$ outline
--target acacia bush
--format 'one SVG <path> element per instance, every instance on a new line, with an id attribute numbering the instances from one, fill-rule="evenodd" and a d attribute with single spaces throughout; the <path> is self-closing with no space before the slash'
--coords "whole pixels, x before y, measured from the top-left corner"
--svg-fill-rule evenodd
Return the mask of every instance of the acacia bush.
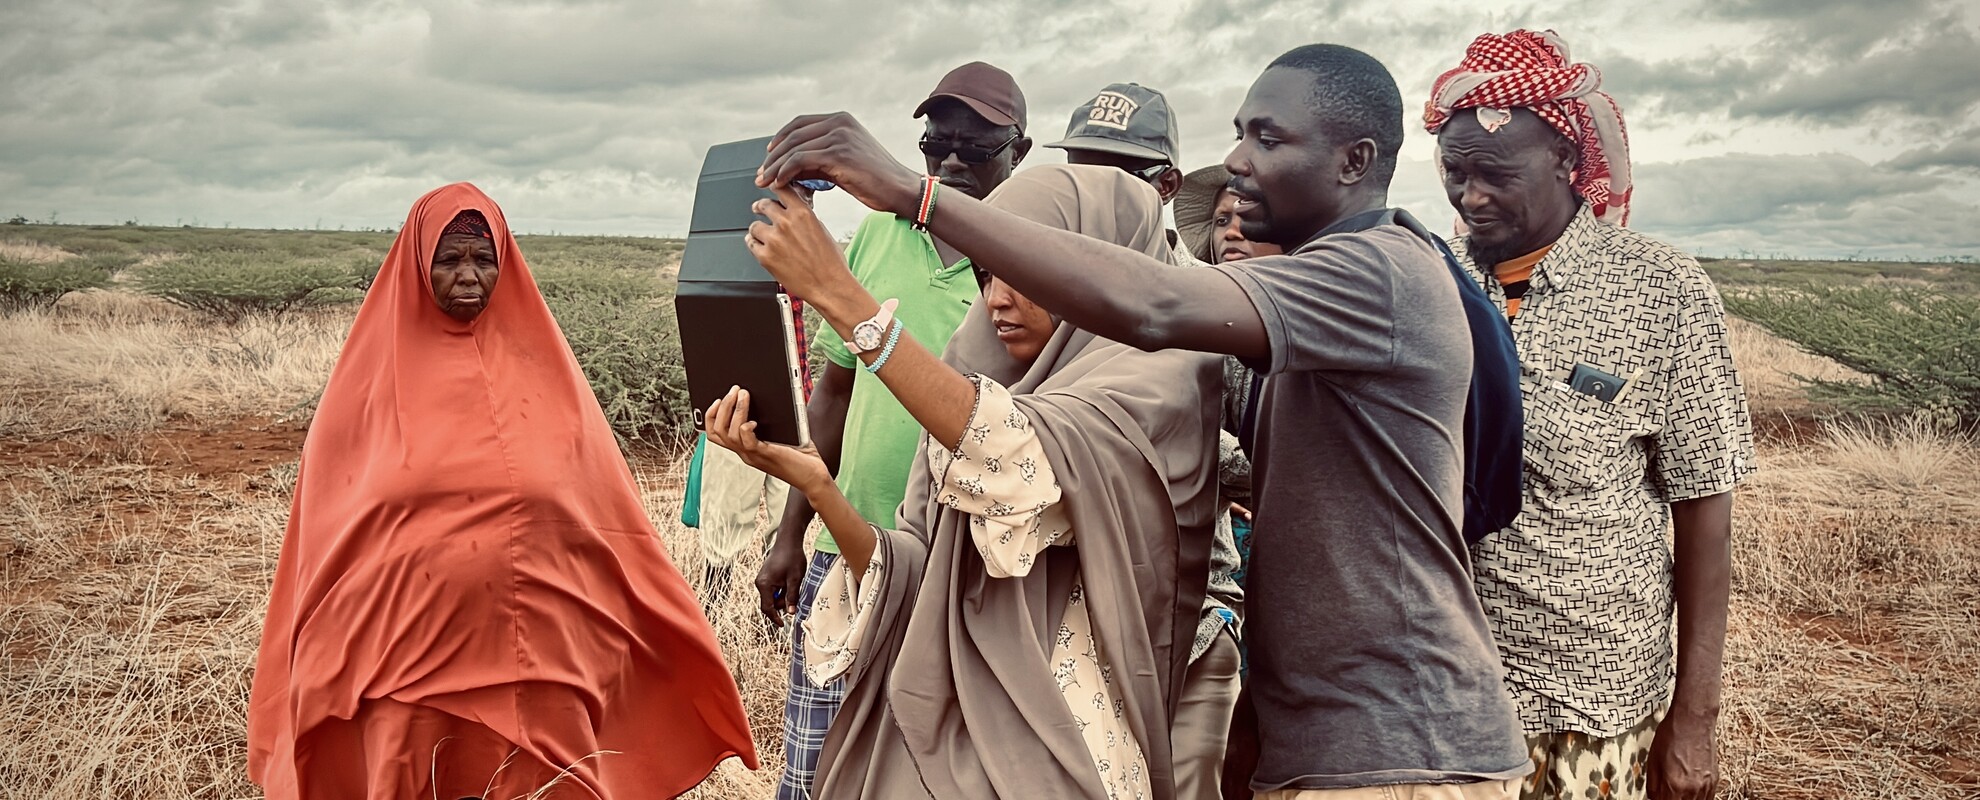
<path id="1" fill-rule="evenodd" d="M 216 318 L 230 325 L 256 314 L 277 314 L 311 305 L 313 295 L 324 290 L 349 290 L 362 288 L 377 266 L 353 257 L 272 262 L 265 257 L 253 253 L 211 252 L 190 255 L 181 259 L 159 263 L 136 270 L 136 287 L 141 291 Z M 340 300 L 355 299 L 349 291 L 337 294 Z"/>
<path id="2" fill-rule="evenodd" d="M 117 255 L 100 255 L 45 262 L 18 261 L 0 258 L 0 310 L 12 311 L 49 308 L 69 292 L 106 287 L 117 272 L 130 264 L 133 259 Z"/>
<path id="3" fill-rule="evenodd" d="M 1727 292 L 1724 298 L 1729 312 L 1749 320 L 1809 352 L 1837 362 L 1870 378 L 1868 384 L 1804 378 L 1813 396 L 1854 410 L 1923 413 L 1946 424 L 1980 424 L 1980 297 L 1913 288 L 1885 286 L 1853 287 L 1811 286 L 1795 289 L 1761 289 Z"/>
<path id="4" fill-rule="evenodd" d="M 614 432 L 624 441 L 642 441 L 656 444 L 676 441 L 693 429 L 670 287 L 653 269 L 592 267 L 547 267 L 533 270 L 540 290 L 562 329 Z"/>

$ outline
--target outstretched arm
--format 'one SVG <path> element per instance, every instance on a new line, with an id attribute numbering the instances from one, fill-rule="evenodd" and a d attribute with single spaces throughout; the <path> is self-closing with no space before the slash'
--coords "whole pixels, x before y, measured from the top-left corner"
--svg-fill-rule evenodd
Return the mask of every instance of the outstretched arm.
<path id="1" fill-rule="evenodd" d="M 752 225 L 746 242 L 753 256 L 789 290 L 802 296 L 849 342 L 853 326 L 877 314 L 881 305 L 852 275 L 835 243 L 811 210 L 788 188 L 777 189 L 780 200 L 758 200 L 752 210 L 766 218 Z M 915 340 L 898 321 L 888 333 L 899 337 L 876 375 L 929 435 L 949 449 L 955 448 L 976 404 L 976 385 Z M 865 352 L 858 356 L 867 366 L 878 364 L 883 352 Z"/>
<path id="2" fill-rule="evenodd" d="M 1027 298 L 1095 334 L 1147 350 L 1180 348 L 1229 354 L 1260 362 L 1270 356 L 1264 324 L 1242 288 L 1218 271 L 1175 268 L 1140 253 L 1017 217 L 957 192 L 939 193 L 929 229 Z M 913 218 L 923 184 L 918 174 L 895 161 L 854 118 L 844 113 L 793 119 L 774 139 L 758 178 L 760 186 L 783 186 L 802 178 L 824 178 L 835 182 L 869 207 Z"/>

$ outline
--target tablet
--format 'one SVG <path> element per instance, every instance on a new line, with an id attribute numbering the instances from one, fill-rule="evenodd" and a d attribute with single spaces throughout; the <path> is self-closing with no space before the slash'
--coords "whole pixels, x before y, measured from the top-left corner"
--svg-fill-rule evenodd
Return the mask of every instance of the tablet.
<path id="1" fill-rule="evenodd" d="M 769 139 L 763 138 L 712 146 L 700 173 L 676 291 L 675 307 L 694 423 L 698 430 L 705 430 L 706 409 L 736 385 L 751 392 L 751 418 L 758 423 L 756 435 L 765 441 L 798 446 L 809 442 L 801 364 L 790 298 L 749 252 L 744 242 L 748 225 L 759 219 L 749 208 L 756 199 L 774 195 L 755 186 L 755 174 L 763 159 Z"/>

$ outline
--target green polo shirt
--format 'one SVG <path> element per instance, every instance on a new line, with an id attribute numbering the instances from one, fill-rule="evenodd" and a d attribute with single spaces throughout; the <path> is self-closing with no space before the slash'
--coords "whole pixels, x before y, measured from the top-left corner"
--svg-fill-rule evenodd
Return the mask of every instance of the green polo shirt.
<path id="1" fill-rule="evenodd" d="M 868 215 L 854 236 L 845 254 L 853 276 L 878 300 L 897 299 L 896 319 L 917 342 L 939 355 L 980 291 L 967 258 L 945 268 L 929 234 L 915 230 L 907 220 L 885 212 Z M 916 455 L 922 429 L 877 376 L 870 374 L 829 324 L 822 327 L 814 347 L 835 365 L 855 370 L 854 386 L 846 417 L 837 483 L 855 509 L 869 522 L 891 528 L 905 493 L 910 468 Z M 816 549 L 837 554 L 839 548 L 826 531 L 816 541 Z"/>

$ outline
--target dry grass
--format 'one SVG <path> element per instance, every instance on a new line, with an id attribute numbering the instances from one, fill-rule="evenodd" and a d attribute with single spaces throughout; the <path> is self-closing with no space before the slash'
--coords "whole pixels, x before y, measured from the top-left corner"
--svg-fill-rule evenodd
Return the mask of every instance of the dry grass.
<path id="1" fill-rule="evenodd" d="M 10 261 L 18 263 L 56 263 L 77 257 L 75 254 L 61 248 L 29 240 L 9 239 L 0 239 L 0 261 Z"/>
<path id="2" fill-rule="evenodd" d="M 1787 341 L 1774 336 L 1755 324 L 1734 317 L 1729 324 L 1730 338 L 1744 388 L 1756 412 L 1778 414 L 1806 414 L 1813 409 L 1798 378 L 1833 380 L 1861 380 L 1862 376 L 1828 359 L 1805 352 Z"/>
<path id="3" fill-rule="evenodd" d="M 12 472 L 0 486 L 1 551 L 0 596 L 8 608 L 0 640 L 0 784 L 9 796 L 63 798 L 130 797 L 250 797 L 241 766 L 244 756 L 244 699 L 286 503 L 270 492 L 239 493 L 114 457 L 97 466 L 55 465 Z"/>
<path id="4" fill-rule="evenodd" d="M 287 510 L 298 424 L 268 421 L 269 412 L 314 396 L 348 320 L 331 314 L 277 323 L 251 335 L 305 342 L 264 374 L 251 361 L 212 355 L 236 346 L 224 333 L 166 306 L 112 292 L 70 298 L 52 314 L 0 317 L 0 339 L 29 352 L 0 355 L 0 560 L 0 795 L 51 798 L 254 797 L 244 773 L 244 706 L 265 595 Z M 1975 443 L 1922 426 L 1814 425 L 1800 417 L 1800 438 L 1777 436 L 1762 446 L 1763 470 L 1739 497 L 1723 740 L 1727 798 L 1968 798 L 1980 796 L 1980 476 Z M 754 774 L 729 761 L 692 797 L 768 797 L 781 762 L 781 711 L 786 652 L 759 621 L 747 583 L 757 557 L 746 553 L 730 596 L 712 620 L 742 689 L 765 769 Z M 1734 341 L 1757 412 L 1764 417 L 1807 413 L 1787 374 L 1831 369 L 1742 324 Z M 699 589 L 702 568 L 696 536 L 678 526 L 678 456 L 637 459 L 644 499 L 682 573 Z"/>
<path id="5" fill-rule="evenodd" d="M 1843 469 L 1858 480 L 1881 488 L 1903 490 L 1930 490 L 1949 485 L 1968 485 L 1972 478 L 1970 458 L 1974 443 L 1970 435 L 1946 429 L 1922 416 L 1917 415 L 1901 419 L 1874 423 L 1865 420 L 1846 418 L 1825 424 L 1827 445 Z"/>
<path id="6" fill-rule="evenodd" d="M 164 441 L 112 439 L 110 448 L 64 449 L 42 466 L 8 469 L 0 484 L 0 633 L 0 796 L 53 798 L 258 797 L 245 775 L 245 705 L 263 612 L 287 513 L 295 464 L 287 462 L 250 475 L 191 476 L 171 445 L 197 437 L 238 438 L 240 430 L 178 432 Z M 788 653 L 759 620 L 752 592 L 738 590 L 713 614 L 716 630 L 742 689 L 766 769 L 754 773 L 728 761 L 694 794 L 695 798 L 767 797 L 781 763 L 782 678 Z M 638 476 L 652 517 L 659 521 L 671 556 L 699 593 L 702 572 L 697 536 L 678 525 L 679 459 L 641 462 Z M 757 558 L 746 554 L 737 574 L 752 575 Z"/>
<path id="7" fill-rule="evenodd" d="M 1735 797 L 1973 797 L 1980 789 L 1980 579 L 1980 460 L 1968 440 L 1948 436 L 1937 441 L 1935 467 L 1923 470 L 1914 456 L 1863 447 L 1863 437 L 1908 438 L 1919 451 L 1927 447 L 1910 433 L 1866 433 L 1860 428 L 1831 428 L 1827 442 L 1799 450 L 1768 449 L 1763 470 L 1740 496 L 1736 525 L 1733 615 L 1728 653 L 1725 746 Z"/>
<path id="8" fill-rule="evenodd" d="M 69 295 L 50 311 L 18 313 L 5 319 L 6 346 L 0 349 L 0 438 L 48 438 L 79 433 L 142 431 L 179 419 L 268 415 L 304 411 L 319 393 L 351 322 L 351 308 L 325 309 L 270 318 L 255 318 L 231 328 L 215 326 L 164 301 L 120 292 L 92 291 Z"/>

